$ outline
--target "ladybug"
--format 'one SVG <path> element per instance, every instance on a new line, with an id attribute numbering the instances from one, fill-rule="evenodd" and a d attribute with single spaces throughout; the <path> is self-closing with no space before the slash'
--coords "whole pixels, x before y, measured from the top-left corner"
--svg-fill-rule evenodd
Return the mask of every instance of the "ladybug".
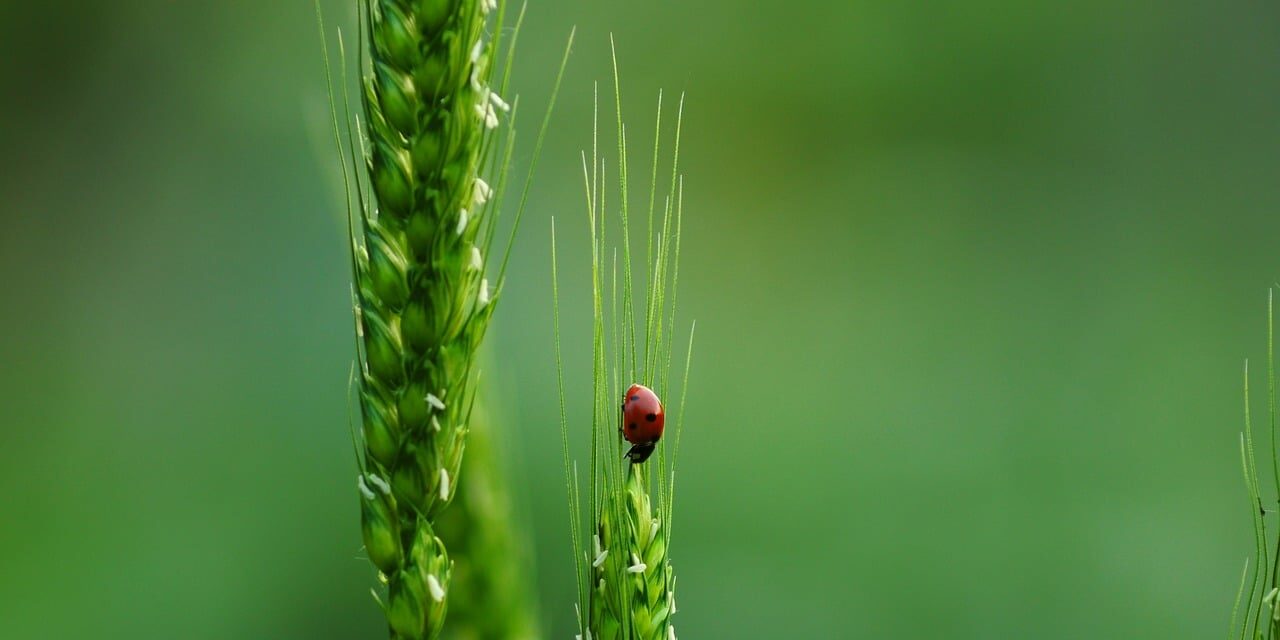
<path id="1" fill-rule="evenodd" d="M 621 410 L 622 421 L 619 428 L 622 436 L 633 445 L 626 454 L 633 464 L 642 463 L 652 454 L 663 433 L 665 422 L 664 408 L 658 396 L 648 387 L 638 384 L 632 384 L 625 393 Z"/>

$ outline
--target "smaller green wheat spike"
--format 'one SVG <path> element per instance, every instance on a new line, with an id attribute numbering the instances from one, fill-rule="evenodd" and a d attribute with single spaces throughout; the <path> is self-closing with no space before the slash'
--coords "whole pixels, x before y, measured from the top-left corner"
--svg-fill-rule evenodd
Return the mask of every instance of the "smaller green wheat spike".
<path id="1" fill-rule="evenodd" d="M 598 91 L 593 116 L 591 155 L 581 154 L 590 251 L 592 388 L 589 463 L 585 504 L 581 501 L 576 466 L 570 458 L 570 431 L 561 342 L 556 227 L 552 226 L 552 284 L 557 376 L 561 414 L 562 441 L 578 595 L 577 614 L 579 637 L 595 640 L 674 640 L 675 576 L 669 554 L 676 456 L 683 420 L 692 351 L 692 327 L 677 408 L 667 411 L 668 432 L 651 462 L 633 464 L 623 456 L 619 407 L 621 392 L 631 383 L 645 384 L 663 398 L 672 390 L 669 374 L 674 323 L 683 199 L 677 159 L 684 98 L 675 120 L 675 155 L 671 162 L 670 194 L 658 209 L 661 122 L 661 97 L 655 127 L 655 141 L 647 215 L 645 220 L 643 291 L 638 291 L 632 269 L 632 232 L 629 212 L 626 126 L 622 115 L 620 82 L 616 55 L 612 58 L 617 142 L 616 203 L 611 202 L 608 165 L 599 154 Z"/>

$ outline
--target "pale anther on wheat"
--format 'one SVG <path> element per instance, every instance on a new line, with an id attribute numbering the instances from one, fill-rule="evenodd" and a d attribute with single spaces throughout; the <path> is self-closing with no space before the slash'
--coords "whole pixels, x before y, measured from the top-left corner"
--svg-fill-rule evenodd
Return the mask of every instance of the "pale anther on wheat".
<path id="1" fill-rule="evenodd" d="M 477 177 L 474 184 L 474 190 L 473 199 L 476 206 L 482 205 L 489 200 L 493 193 L 492 188 L 482 179 Z"/>
<path id="2" fill-rule="evenodd" d="M 447 500 L 449 495 L 450 481 L 447 469 L 441 467 L 440 472 L 441 483 L 439 491 L 441 500 Z"/>
<path id="3" fill-rule="evenodd" d="M 489 284 L 487 278 L 481 280 L 481 282 L 478 293 L 478 300 L 477 298 L 478 307 L 483 308 L 490 302 Z"/>
<path id="4" fill-rule="evenodd" d="M 431 424 L 433 431 L 437 432 L 441 431 L 442 428 L 436 416 L 434 414 L 431 418 Z"/>
<path id="5" fill-rule="evenodd" d="M 442 602 L 444 598 L 445 594 L 444 590 L 435 575 L 427 575 L 427 582 L 431 597 L 436 602 Z"/>
<path id="6" fill-rule="evenodd" d="M 475 246 L 472 246 L 471 251 L 471 257 L 469 267 L 472 270 L 479 271 L 483 268 L 482 256 L 479 248 Z"/>
<path id="7" fill-rule="evenodd" d="M 660 521 L 655 518 L 652 522 L 648 539 L 648 544 L 652 544 L 658 532 L 660 525 Z"/>
<path id="8" fill-rule="evenodd" d="M 477 103 L 474 107 L 478 117 L 482 120 L 487 129 L 495 129 L 499 124 L 497 116 L 492 104 L 487 101 Z"/>
<path id="9" fill-rule="evenodd" d="M 459 215 L 459 219 L 456 230 L 457 235 L 462 235 L 465 231 L 467 227 L 469 215 L 467 210 L 465 208 L 460 210 Z"/>
<path id="10" fill-rule="evenodd" d="M 385 495 L 390 495 L 391 489 L 388 483 L 380 477 L 374 474 L 367 474 L 368 481 L 372 484 Z"/>
<path id="11" fill-rule="evenodd" d="M 627 571 L 631 573 L 642 573 L 647 569 L 647 565 L 641 561 L 639 557 L 633 552 L 632 557 L 633 564 L 627 568 Z"/>
<path id="12" fill-rule="evenodd" d="M 366 486 L 364 476 L 362 475 L 357 477 L 358 488 L 360 492 L 366 499 L 371 501 L 376 499 L 376 495 Z"/>
<path id="13" fill-rule="evenodd" d="M 437 396 L 433 393 L 428 393 L 425 398 L 425 401 L 431 406 L 438 411 L 442 411 L 446 408 L 444 402 Z"/>
<path id="14" fill-rule="evenodd" d="M 594 559 L 592 563 L 592 568 L 598 568 L 604 561 L 607 557 L 609 551 L 604 549 L 603 550 L 598 533 L 597 535 L 593 535 L 593 545 Z"/>
<path id="15" fill-rule="evenodd" d="M 504 112 L 510 112 L 510 105 L 503 100 L 496 92 L 490 91 L 489 94 L 489 98 L 498 109 Z"/>

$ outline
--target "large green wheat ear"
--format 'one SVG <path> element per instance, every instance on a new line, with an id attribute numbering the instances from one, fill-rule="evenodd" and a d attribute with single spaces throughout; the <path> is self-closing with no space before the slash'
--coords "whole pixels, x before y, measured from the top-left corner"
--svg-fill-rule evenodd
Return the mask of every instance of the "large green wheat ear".
<path id="1" fill-rule="evenodd" d="M 359 0 L 360 116 L 351 116 L 343 52 L 343 99 L 338 100 L 330 84 L 335 134 L 347 179 L 354 318 L 359 369 L 356 378 L 360 423 L 356 438 L 364 545 L 384 587 L 374 592 L 384 611 L 393 640 L 436 638 L 442 630 L 451 590 L 452 562 L 436 528 L 437 517 L 455 496 L 476 395 L 477 352 L 501 295 L 511 240 L 506 242 L 499 268 L 491 274 L 489 264 L 513 146 L 517 100 L 504 101 L 515 37 L 507 49 L 502 72 L 497 74 L 498 36 L 504 32 L 505 5 L 492 0 Z M 538 155 L 561 79 L 558 75 L 533 155 Z M 524 208 L 523 194 L 512 227 L 512 239 Z M 339 125 L 337 103 L 343 104 L 345 128 Z"/>
<path id="2" fill-rule="evenodd" d="M 605 197 L 610 188 L 606 163 L 600 158 L 598 116 L 594 118 L 590 161 L 583 152 L 587 218 L 591 246 L 592 328 L 592 385 L 589 468 L 584 487 L 569 453 L 570 434 L 579 432 L 569 424 L 560 342 L 559 294 L 554 220 L 552 230 L 552 263 L 555 337 L 561 410 L 562 441 L 578 593 L 578 637 L 599 640 L 674 640 L 675 574 L 668 554 L 671 539 L 676 455 L 682 427 L 693 335 L 691 325 L 677 410 L 667 412 L 668 431 L 650 461 L 635 465 L 623 456 L 627 444 L 621 440 L 621 395 L 632 382 L 652 387 L 659 397 L 669 400 L 672 335 L 675 323 L 682 212 L 682 182 L 678 167 L 683 98 L 677 113 L 669 181 L 659 175 L 663 101 L 659 93 L 655 137 L 642 245 L 645 249 L 642 285 L 634 284 L 626 140 L 616 58 L 612 59 L 617 128 L 616 203 Z M 618 250 L 608 243 L 616 237 Z M 659 209 L 657 195 L 665 194 Z"/>
<path id="3" fill-rule="evenodd" d="M 1280 504 L 1280 450 L 1277 446 L 1277 415 L 1274 337 L 1274 289 L 1268 292 L 1267 319 L 1267 356 L 1268 414 L 1271 456 L 1271 474 L 1275 484 L 1276 498 L 1264 499 L 1258 464 L 1256 459 L 1250 405 L 1248 360 L 1245 362 L 1243 375 L 1244 429 L 1240 436 L 1240 451 L 1243 476 L 1255 541 L 1254 561 L 1246 560 L 1231 616 L 1228 638 L 1242 640 L 1268 640 L 1280 637 L 1280 533 L 1268 529 L 1266 516 L 1276 512 L 1266 506 Z M 1245 615 L 1240 616 L 1242 603 Z"/>

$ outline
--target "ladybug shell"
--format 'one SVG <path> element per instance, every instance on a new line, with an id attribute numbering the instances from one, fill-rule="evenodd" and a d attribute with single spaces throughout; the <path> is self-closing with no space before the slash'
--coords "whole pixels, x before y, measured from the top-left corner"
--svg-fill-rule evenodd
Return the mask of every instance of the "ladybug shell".
<path id="1" fill-rule="evenodd" d="M 657 442 L 662 436 L 665 423 L 665 415 L 663 406 L 657 395 L 650 388 L 634 383 L 627 391 L 623 399 L 622 412 L 623 421 L 621 428 L 624 438 L 634 444 L 649 444 Z"/>

